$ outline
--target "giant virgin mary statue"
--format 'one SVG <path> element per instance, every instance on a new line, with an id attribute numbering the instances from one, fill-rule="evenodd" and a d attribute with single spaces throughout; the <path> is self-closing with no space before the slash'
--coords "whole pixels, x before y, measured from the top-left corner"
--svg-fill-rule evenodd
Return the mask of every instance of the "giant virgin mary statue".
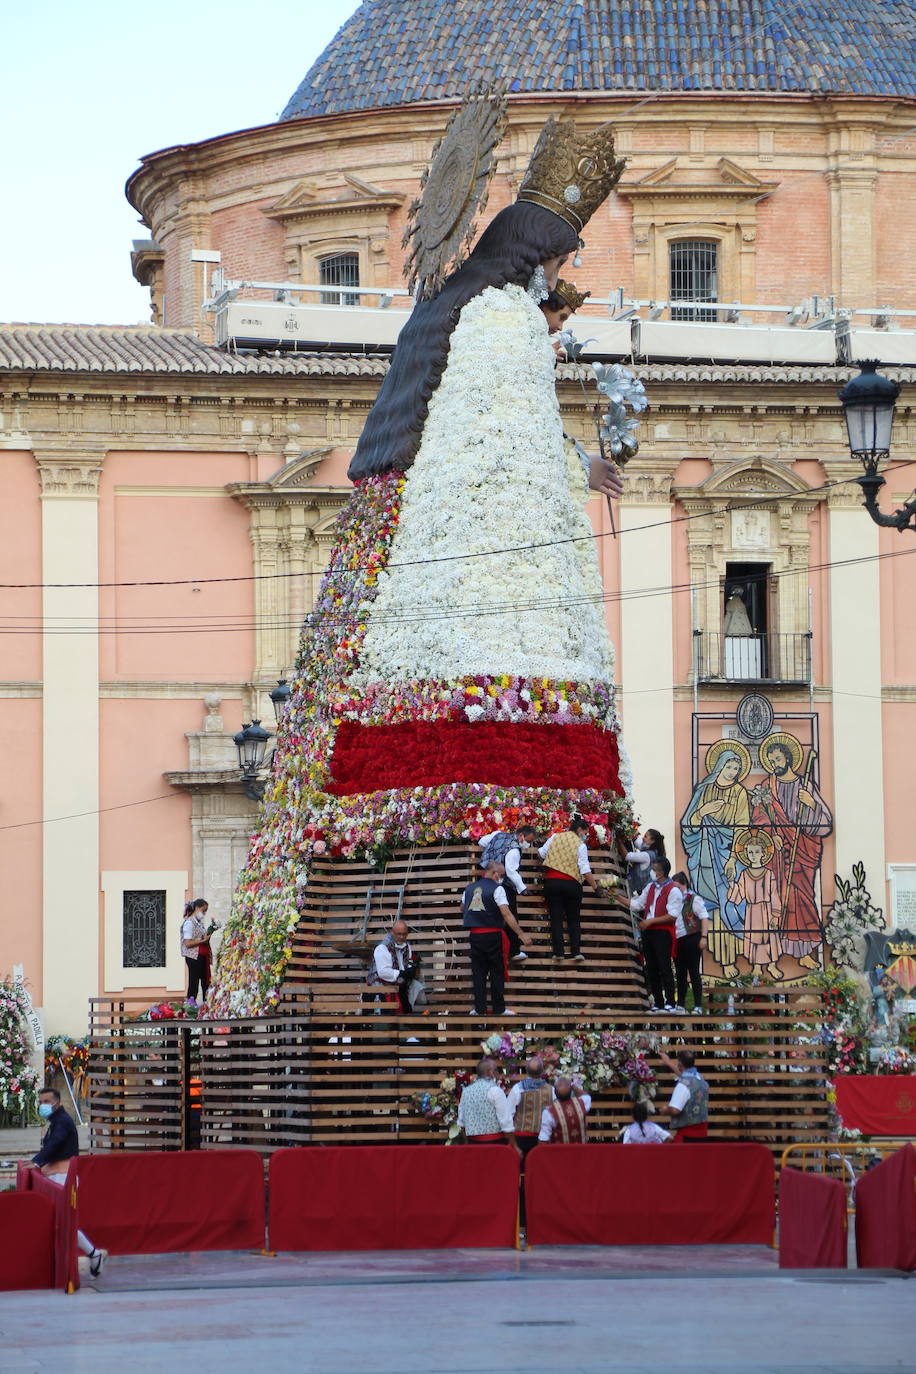
<path id="1" fill-rule="evenodd" d="M 291 702 L 279 732 L 271 782 L 222 946 L 211 1003 L 218 1012 L 253 1013 L 275 1001 L 313 854 L 361 855 L 377 849 L 454 842 L 527 819 L 543 830 L 563 827 L 572 811 L 585 812 L 594 827 L 613 827 L 627 806 L 627 783 L 621 763 L 613 681 L 614 656 L 605 625 L 603 591 L 593 531 L 585 510 L 589 485 L 608 481 L 564 436 L 555 389 L 554 355 L 539 304 L 622 171 L 608 126 L 581 135 L 570 120 L 544 126 L 516 203 L 496 214 L 464 265 L 438 282 L 436 244 L 466 227 L 448 206 L 463 203 L 489 149 L 468 145 L 494 124 L 492 106 L 480 101 L 461 112 L 439 151 L 413 224 L 413 263 L 422 287 L 350 466 L 354 489 L 301 644 Z"/>

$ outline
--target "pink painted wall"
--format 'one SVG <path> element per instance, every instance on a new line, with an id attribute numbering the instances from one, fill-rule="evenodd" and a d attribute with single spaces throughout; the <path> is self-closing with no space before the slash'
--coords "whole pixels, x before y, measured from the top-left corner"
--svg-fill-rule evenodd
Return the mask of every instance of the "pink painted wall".
<path id="1" fill-rule="evenodd" d="M 199 583 L 171 586 L 116 587 L 102 592 L 102 613 L 110 625 L 116 620 L 122 633 L 102 636 L 101 661 L 102 680 L 125 678 L 211 681 L 251 679 L 254 650 L 252 581 L 209 582 L 205 579 L 251 577 L 252 567 L 248 511 L 222 488 L 229 482 L 249 480 L 252 464 L 246 454 L 115 452 L 108 456 L 103 473 L 100 518 L 100 567 L 103 582 L 202 579 Z"/>
<path id="2" fill-rule="evenodd" d="M 15 964 L 23 964 L 27 983 L 36 1005 L 41 1005 L 42 922 L 41 907 L 42 881 L 42 824 L 22 824 L 42 820 L 41 702 L 38 698 L 0 699 L 0 716 L 4 753 L 4 765 L 0 772 L 0 869 L 3 875 L 3 899 L 0 903 L 0 978 L 8 976 Z"/>
<path id="3" fill-rule="evenodd" d="M 4 451 L 2 455 L 3 498 L 0 502 L 0 583 L 41 583 L 41 515 L 40 484 L 37 465 L 31 452 Z M 2 653 L 0 657 L 0 681 L 35 681 L 41 678 L 41 647 L 40 624 L 42 598 L 40 589 L 16 590 L 3 587 L 0 623 L 5 631 L 14 628 L 25 633 L 4 633 Z"/>

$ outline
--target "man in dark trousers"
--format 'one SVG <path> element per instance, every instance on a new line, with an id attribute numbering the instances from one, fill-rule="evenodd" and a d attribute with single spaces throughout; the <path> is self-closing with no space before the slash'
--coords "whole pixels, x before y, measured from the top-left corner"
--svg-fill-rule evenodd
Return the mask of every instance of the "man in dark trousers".
<path id="1" fill-rule="evenodd" d="M 491 1011 L 494 1015 L 515 1014 L 506 1010 L 504 993 L 509 950 L 508 931 L 513 930 L 523 945 L 528 943 L 511 911 L 502 881 L 505 871 L 502 863 L 494 861 L 488 864 L 483 876 L 467 885 L 463 899 L 463 923 L 469 934 L 471 967 L 474 996 L 473 1014 L 485 1015 L 487 1011 L 487 984 L 490 990 Z"/>
<path id="2" fill-rule="evenodd" d="M 78 1132 L 72 1119 L 62 1106 L 59 1093 L 54 1088 L 43 1088 L 39 1094 L 39 1113 L 48 1126 L 42 1138 L 41 1147 L 31 1161 L 52 1183 L 62 1187 L 65 1183 L 70 1160 L 79 1154 Z M 107 1252 L 97 1249 L 82 1231 L 77 1231 L 77 1241 L 80 1249 L 89 1259 L 90 1272 L 94 1278 L 100 1274 Z"/>

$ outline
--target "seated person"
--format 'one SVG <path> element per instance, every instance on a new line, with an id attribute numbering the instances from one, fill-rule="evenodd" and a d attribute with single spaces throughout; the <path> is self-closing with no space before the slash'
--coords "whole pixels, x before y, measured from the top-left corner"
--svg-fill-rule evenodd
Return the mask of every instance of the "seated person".
<path id="1" fill-rule="evenodd" d="M 399 920 L 394 923 L 389 935 L 374 948 L 372 963 L 367 974 L 367 982 L 370 986 L 385 985 L 390 989 L 391 1000 L 397 999 L 401 1013 L 409 1013 L 427 1004 L 425 987 L 419 977 L 420 959 L 414 957 L 408 938 L 409 928 L 406 922 Z"/>

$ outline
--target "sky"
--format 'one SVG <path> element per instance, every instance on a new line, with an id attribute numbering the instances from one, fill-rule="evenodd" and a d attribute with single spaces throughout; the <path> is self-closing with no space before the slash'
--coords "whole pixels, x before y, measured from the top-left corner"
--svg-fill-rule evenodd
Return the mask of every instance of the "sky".
<path id="1" fill-rule="evenodd" d="M 41 5 L 15 0 L 4 9 L 0 67 L 0 126 L 3 130 L 0 185 L 0 321 L 128 323 L 149 322 L 149 291 L 134 281 L 129 263 L 132 239 L 150 237 L 124 196 L 124 184 L 144 153 L 274 121 L 317 56 L 358 5 L 358 0 L 223 0 L 159 0 L 153 5 L 128 4 L 123 0 L 46 0 Z"/>

